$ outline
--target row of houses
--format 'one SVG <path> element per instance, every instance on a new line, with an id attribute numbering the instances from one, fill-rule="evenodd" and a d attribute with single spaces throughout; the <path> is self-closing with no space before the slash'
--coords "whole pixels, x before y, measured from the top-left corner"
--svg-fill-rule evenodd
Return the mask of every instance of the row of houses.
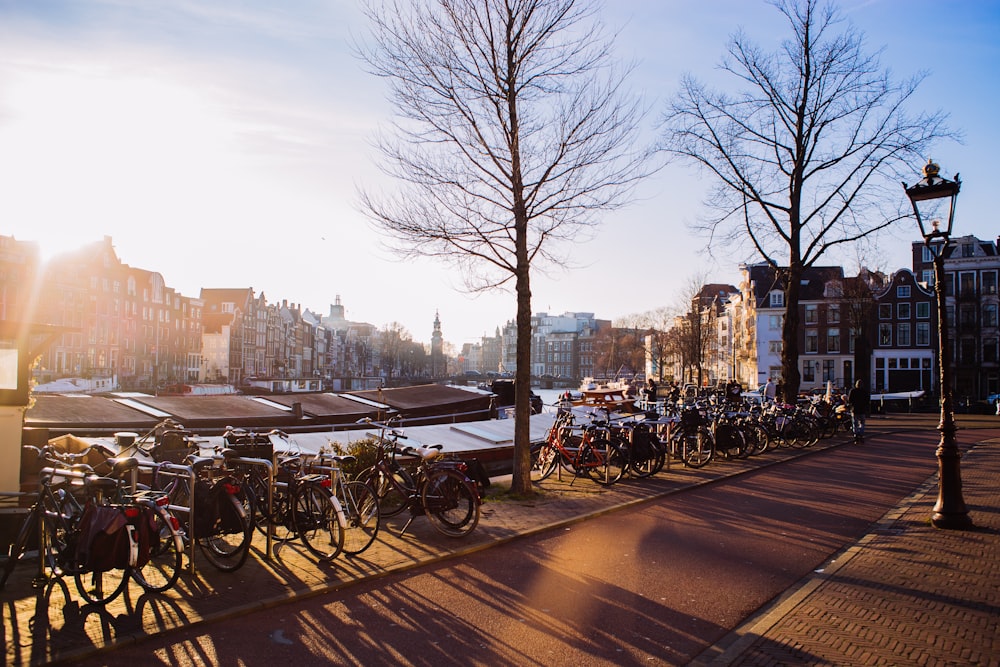
<path id="1" fill-rule="evenodd" d="M 856 379 L 865 377 L 876 392 L 937 391 L 938 320 L 933 268 L 933 251 L 921 242 L 912 243 L 912 267 L 889 275 L 862 269 L 857 276 L 845 276 L 842 267 L 809 267 L 801 276 L 798 341 L 802 390 L 824 388 L 828 383 L 846 388 Z M 740 286 L 707 286 L 696 297 L 693 307 L 713 328 L 715 339 L 704 361 L 707 383 L 733 379 L 754 388 L 770 379 L 781 381 L 782 330 L 785 316 L 785 279 L 781 271 L 764 264 L 742 266 Z M 1000 266 L 998 243 L 967 236 L 952 240 L 944 253 L 946 312 L 956 396 L 978 401 L 1000 391 L 1000 300 L 997 289 Z M 669 358 L 668 375 L 684 375 L 678 357 Z"/>
<path id="2" fill-rule="evenodd" d="M 227 383 L 239 386 L 255 378 L 341 379 L 378 373 L 386 362 L 376 326 L 347 320 L 339 296 L 325 316 L 284 300 L 274 304 L 251 288 L 203 288 L 197 297 L 187 296 L 168 286 L 160 273 L 122 264 L 109 237 L 42 264 L 38 244 L 0 235 L 0 321 L 49 324 L 61 332 L 44 351 L 34 371 L 38 383 L 71 376 L 96 380 L 96 386 L 148 391 L 173 383 Z M 435 331 L 436 348 L 431 351 L 444 369 L 440 331 Z"/>
<path id="3" fill-rule="evenodd" d="M 46 350 L 35 372 L 39 380 L 78 376 L 109 379 L 119 388 L 148 390 L 170 382 L 224 382 L 238 385 L 257 377 L 328 379 L 401 372 L 400 359 L 410 359 L 410 372 L 437 378 L 464 371 L 516 371 L 516 325 L 511 320 L 478 343 L 465 345 L 454 361 L 445 357 L 440 319 L 435 316 L 430 346 L 411 342 L 408 350 L 386 347 L 374 325 L 347 321 L 339 296 L 324 316 L 287 301 L 272 303 L 251 288 L 202 289 L 198 297 L 188 297 L 167 286 L 161 274 L 122 264 L 109 237 L 41 266 L 37 244 L 0 236 L 0 320 L 50 324 L 64 331 Z M 889 275 L 865 270 L 848 277 L 840 266 L 809 267 L 802 276 L 798 339 L 801 388 L 845 387 L 861 376 L 877 391 L 937 391 L 937 311 L 933 283 L 932 252 L 921 242 L 912 243 L 912 267 Z M 741 266 L 740 285 L 708 284 L 692 300 L 692 310 L 712 335 L 695 358 L 676 344 L 655 355 L 651 335 L 646 337 L 645 374 L 710 384 L 735 379 L 749 388 L 780 377 L 785 286 L 782 272 L 763 264 Z M 1000 298 L 997 291 L 1000 262 L 997 243 L 968 236 L 952 240 L 945 254 L 947 318 L 957 396 L 981 399 L 1000 390 Z M 568 380 L 607 374 L 608 345 L 616 341 L 612 324 L 588 311 L 558 314 L 537 313 L 532 319 L 532 376 Z"/>

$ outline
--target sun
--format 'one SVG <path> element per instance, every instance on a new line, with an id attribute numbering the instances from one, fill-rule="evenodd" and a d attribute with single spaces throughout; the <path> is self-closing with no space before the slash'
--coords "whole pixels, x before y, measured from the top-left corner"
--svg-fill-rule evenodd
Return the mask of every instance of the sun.
<path id="1" fill-rule="evenodd" d="M 0 200 L 0 219 L 22 239 L 38 241 L 45 257 L 140 224 L 149 225 L 150 233 L 179 211 L 212 208 L 212 201 L 227 191 L 227 182 L 237 174 L 234 139 L 235 129 L 222 108 L 193 85 L 153 78 L 118 74 L 109 67 L 36 69 L 14 75 L 5 83 L 0 100 L 0 178 L 5 194 Z"/>

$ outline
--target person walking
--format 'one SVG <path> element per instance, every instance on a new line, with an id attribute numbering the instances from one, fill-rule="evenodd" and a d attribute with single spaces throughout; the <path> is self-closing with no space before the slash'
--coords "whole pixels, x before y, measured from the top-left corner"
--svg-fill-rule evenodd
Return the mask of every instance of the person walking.
<path id="1" fill-rule="evenodd" d="M 776 392 L 777 388 L 772 378 L 769 377 L 765 385 L 763 393 L 765 401 L 770 402 L 774 402 L 776 397 Z"/>
<path id="2" fill-rule="evenodd" d="M 859 379 L 847 395 L 847 404 L 852 416 L 852 422 L 854 433 L 854 440 L 855 444 L 862 444 L 863 442 L 866 418 L 870 410 L 870 395 L 865 386 L 863 381 Z"/>

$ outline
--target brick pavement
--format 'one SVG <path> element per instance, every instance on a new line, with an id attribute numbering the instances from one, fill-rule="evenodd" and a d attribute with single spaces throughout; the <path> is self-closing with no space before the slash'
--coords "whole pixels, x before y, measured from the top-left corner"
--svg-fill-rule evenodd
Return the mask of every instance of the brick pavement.
<path id="1" fill-rule="evenodd" d="M 881 522 L 869 535 L 837 557 L 825 568 L 697 660 L 698 664 L 997 664 L 1000 648 L 997 631 L 1000 534 L 1000 446 L 985 443 L 962 460 L 965 497 L 978 530 L 959 533 L 934 530 L 927 525 L 935 489 L 930 481 Z M 196 573 L 182 575 L 177 589 L 160 595 L 143 594 L 136 585 L 105 609 L 82 607 L 72 582 L 57 583 L 40 592 L 30 589 L 31 567 L 20 566 L 1 595 L 7 665 L 61 663 L 182 626 L 238 616 L 246 612 L 276 606 L 293 597 L 313 595 L 441 559 L 455 557 L 523 536 L 765 465 L 810 450 L 780 450 L 755 459 L 694 470 L 678 467 L 639 483 L 603 489 L 585 481 L 548 479 L 543 496 L 531 501 L 485 502 L 480 526 L 468 539 L 454 540 L 440 536 L 421 518 L 416 519 L 403 537 L 398 535 L 404 519 L 389 519 L 372 548 L 354 559 L 340 558 L 328 565 L 319 565 L 296 543 L 279 546 L 274 559 L 265 559 L 263 537 L 255 537 L 254 554 L 246 566 L 234 573 L 218 573 L 196 553 Z M 928 414 L 875 418 L 868 424 L 871 433 L 934 427 L 936 419 Z M 959 425 L 965 428 L 1000 428 L 1000 417 L 959 416 Z M 835 446 L 840 441 L 821 441 L 821 446 Z"/>
<path id="2" fill-rule="evenodd" d="M 833 557 L 831 561 L 691 663 L 698 666 L 857 665 L 1000 665 L 1000 441 L 989 439 L 965 454 L 962 461 L 963 495 L 974 524 L 973 531 L 936 530 L 929 521 L 938 494 L 936 475 L 884 516 L 863 539 Z"/>

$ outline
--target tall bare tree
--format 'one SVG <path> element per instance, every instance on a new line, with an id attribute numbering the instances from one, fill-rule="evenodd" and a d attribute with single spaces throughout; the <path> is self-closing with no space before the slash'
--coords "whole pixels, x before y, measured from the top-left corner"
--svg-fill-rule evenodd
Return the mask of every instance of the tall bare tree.
<path id="1" fill-rule="evenodd" d="M 647 172 L 648 154 L 633 149 L 643 110 L 637 101 L 625 95 L 622 85 L 628 72 L 613 67 L 610 39 L 604 37 L 593 3 L 577 0 L 389 0 L 365 5 L 365 12 L 373 27 L 373 46 L 359 50 L 373 73 L 388 80 L 397 118 L 391 130 L 377 140 L 385 172 L 403 184 L 395 196 L 379 196 L 370 191 L 361 194 L 362 208 L 400 255 L 440 258 L 460 268 L 470 291 L 514 286 L 517 322 L 515 443 L 513 493 L 531 494 L 529 445 L 531 309 L 531 268 L 564 263 L 557 242 L 576 239 L 604 212 L 629 203 L 634 186 Z"/>
<path id="2" fill-rule="evenodd" d="M 741 32 L 733 35 L 720 69 L 732 77 L 732 92 L 714 92 L 688 76 L 664 117 L 665 147 L 669 154 L 701 167 L 714 177 L 707 203 L 711 212 L 700 226 L 717 242 L 750 242 L 755 253 L 784 274 L 786 287 L 782 355 L 783 388 L 787 399 L 795 396 L 799 388 L 798 347 L 800 276 L 829 249 L 859 241 L 906 217 L 901 207 L 901 173 L 911 174 L 933 140 L 951 136 L 942 113 L 908 115 L 903 108 L 918 86 L 924 75 L 896 84 L 881 66 L 877 54 L 865 53 L 862 33 L 843 21 L 832 4 L 824 0 L 775 0 L 772 4 L 786 17 L 790 32 L 778 51 L 766 53 Z"/>

